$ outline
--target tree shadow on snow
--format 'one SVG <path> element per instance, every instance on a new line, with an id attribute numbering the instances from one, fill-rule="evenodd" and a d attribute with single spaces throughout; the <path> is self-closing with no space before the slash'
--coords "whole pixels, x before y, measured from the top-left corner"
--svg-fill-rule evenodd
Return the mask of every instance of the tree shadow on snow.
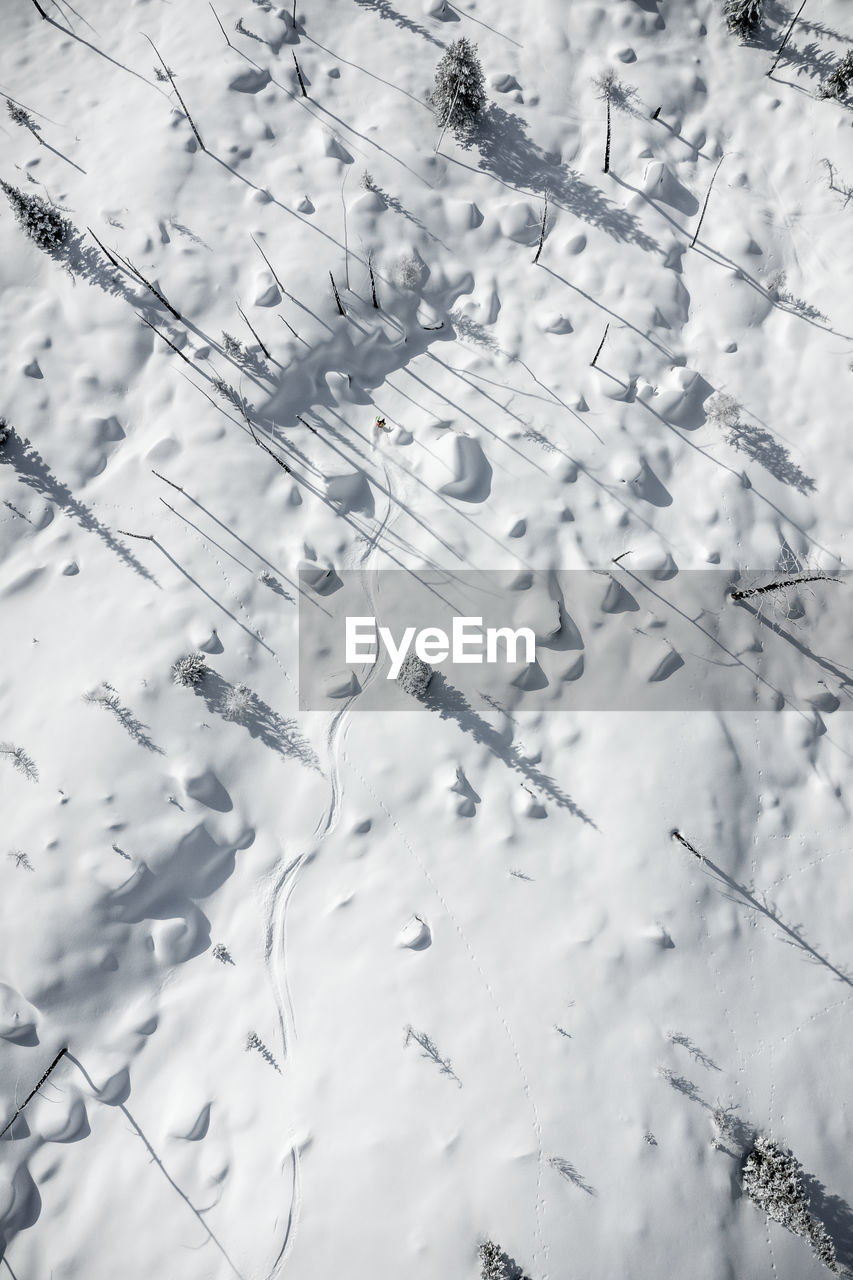
<path id="1" fill-rule="evenodd" d="M 475 741 L 487 747 L 510 768 L 519 773 L 548 799 L 595 829 L 596 824 L 554 780 L 542 772 L 508 740 L 474 710 L 462 692 L 449 683 L 441 672 L 436 671 L 433 675 L 423 704 L 437 712 L 441 719 L 454 719 L 461 729 L 472 736 Z"/>
<path id="2" fill-rule="evenodd" d="M 284 718 L 261 699 L 254 691 L 246 690 L 242 702 L 236 705 L 228 699 L 230 694 L 233 700 L 236 688 L 211 669 L 198 688 L 199 695 L 203 697 L 209 711 L 242 726 L 252 737 L 260 740 L 264 745 L 284 758 L 297 760 L 310 769 L 320 770 L 319 762 L 308 740 L 301 734 L 295 721 Z"/>
<path id="3" fill-rule="evenodd" d="M 156 578 L 110 530 L 98 520 L 89 507 L 75 498 L 70 489 L 53 474 L 48 464 L 28 438 L 12 433 L 0 456 L 0 461 L 13 466 L 21 482 L 72 517 L 85 530 L 96 534 L 110 551 L 142 577 L 157 585 Z"/>
<path id="4" fill-rule="evenodd" d="M 360 7 L 373 11 L 382 19 L 390 21 L 401 28 L 418 35 L 442 50 L 446 46 L 439 40 L 424 26 L 398 10 L 387 0 L 355 0 Z"/>
<path id="5" fill-rule="evenodd" d="M 816 491 L 816 483 L 811 477 L 807 476 L 791 458 L 787 450 L 770 432 L 763 428 L 741 423 L 729 431 L 728 439 L 733 446 L 761 465 L 772 476 L 780 482 L 791 486 L 804 495 Z"/>
<path id="6" fill-rule="evenodd" d="M 541 149 L 528 135 L 526 123 L 518 116 L 492 103 L 480 124 L 475 141 L 480 154 L 480 168 L 491 172 L 501 181 L 517 189 L 547 191 L 551 202 L 601 230 L 616 240 L 634 244 L 649 252 L 659 251 L 659 244 L 644 231 L 634 214 L 612 203 L 599 188 L 590 184 L 575 171 Z"/>

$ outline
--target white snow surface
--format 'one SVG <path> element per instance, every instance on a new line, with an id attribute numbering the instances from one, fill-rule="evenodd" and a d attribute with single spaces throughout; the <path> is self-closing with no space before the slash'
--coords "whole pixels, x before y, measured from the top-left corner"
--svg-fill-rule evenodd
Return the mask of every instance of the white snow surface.
<path id="1" fill-rule="evenodd" d="M 26 754 L 0 756 L 0 1128 L 64 1047 L 69 1051 L 0 1142 L 0 1272 L 59 1280 L 476 1278 L 480 1242 L 495 1239 L 532 1279 L 813 1279 L 826 1274 L 807 1247 L 739 1195 L 738 1152 L 713 1145 L 716 1105 L 789 1147 L 824 1190 L 840 1258 L 852 1265 L 850 807 L 853 767 L 848 652 L 803 658 L 797 694 L 780 713 L 525 713 L 523 699 L 443 718 L 427 709 L 359 714 L 360 671 L 340 674 L 333 712 L 297 712 L 298 609 L 321 608 L 328 571 L 415 568 L 609 568 L 617 555 L 647 569 L 845 567 L 851 514 L 851 108 L 815 96 L 820 78 L 853 40 L 853 14 L 844 0 L 810 0 L 772 79 L 766 74 L 795 6 L 771 3 L 755 42 L 745 47 L 726 31 L 718 0 L 312 0 L 292 10 L 256 0 L 216 0 L 230 46 L 202 0 L 44 0 L 50 23 L 26 0 L 4 0 L 0 91 L 32 114 L 43 141 L 2 115 L 2 178 L 59 204 L 82 237 L 69 268 L 28 243 L 0 196 L 0 410 L 15 431 L 0 453 L 0 737 Z M 440 134 L 426 101 L 442 48 L 463 34 L 479 45 L 491 108 L 470 147 Z M 704 409 L 712 390 L 733 395 L 760 449 L 737 449 Z M 610 65 L 630 94 L 613 108 L 612 173 L 603 174 L 604 106 L 593 81 Z M 183 319 L 102 258 L 86 228 L 154 283 Z M 283 468 L 253 442 L 239 410 L 215 393 L 214 377 L 235 387 Z M 200 650 L 211 674 L 194 690 L 172 683 L 172 663 Z M 203 138 L 201 151 L 144 35 L 154 40 Z M 242 367 L 223 352 L 224 330 L 256 356 Z M 724 156 L 695 248 L 690 248 L 714 168 Z M 550 208 L 541 260 L 533 265 L 546 189 Z M 272 356 L 266 359 L 235 307 L 238 302 Z M 84 700 L 108 681 L 116 704 Z M 370 305 L 369 254 L 381 309 Z M 669 837 L 676 827 L 707 861 Z"/>

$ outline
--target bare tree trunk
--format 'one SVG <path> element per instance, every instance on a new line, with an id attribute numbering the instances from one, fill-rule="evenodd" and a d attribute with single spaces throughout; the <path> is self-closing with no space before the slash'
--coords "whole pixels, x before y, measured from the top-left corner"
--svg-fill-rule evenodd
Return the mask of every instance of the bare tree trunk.
<path id="1" fill-rule="evenodd" d="M 51 1064 L 28 1095 L 20 1107 L 18 1107 L 11 1119 L 0 1133 L 0 1139 L 11 1128 L 14 1122 L 51 1074 L 64 1056 L 68 1052 L 67 1047 L 63 1047 L 56 1056 Z"/>
<path id="2" fill-rule="evenodd" d="M 591 363 L 591 367 L 596 367 L 598 358 L 604 346 L 609 329 L 609 321 L 606 325 L 602 339 Z"/>
<path id="3" fill-rule="evenodd" d="M 303 79 L 302 74 L 294 52 L 292 55 L 299 83 L 303 97 L 308 97 L 307 91 Z"/>
<path id="4" fill-rule="evenodd" d="M 283 285 L 269 259 L 253 235 L 252 237 L 253 241 L 258 249 L 262 257 L 269 268 L 272 275 L 276 283 L 283 294 L 287 292 L 286 291 Z"/>
<path id="5" fill-rule="evenodd" d="M 722 163 L 725 158 L 725 152 L 719 160 L 709 185 L 703 205 L 698 225 L 690 246 L 692 248 L 695 246 L 707 209 L 711 193 L 717 174 Z"/>
<path id="6" fill-rule="evenodd" d="M 31 0 L 40 15 L 44 20 L 48 20 L 48 15 L 42 7 L 38 0 Z"/>
<path id="7" fill-rule="evenodd" d="M 227 34 L 211 2 L 210 7 L 213 13 L 215 19 L 229 47 L 233 47 Z"/>
<path id="8" fill-rule="evenodd" d="M 770 77 L 779 61 L 796 23 L 799 18 L 802 11 L 805 6 L 806 0 L 803 0 L 793 19 L 778 50 L 773 63 L 767 73 Z"/>
<path id="9" fill-rule="evenodd" d="M 537 264 L 540 257 L 544 242 L 546 227 L 548 208 L 548 194 L 546 190 L 544 197 L 544 205 L 539 240 L 536 254 L 533 260 L 533 265 Z"/>
<path id="10" fill-rule="evenodd" d="M 610 93 L 608 92 L 606 98 L 606 140 L 603 172 L 607 175 L 610 171 L 611 137 L 611 102 Z"/>
<path id="11" fill-rule="evenodd" d="M 342 317 L 346 314 L 342 304 L 332 272 L 330 270 L 329 274 L 335 299 L 339 313 Z"/>
<path id="12" fill-rule="evenodd" d="M 235 303 L 237 310 L 258 343 L 267 359 L 273 359 L 270 352 L 249 320 L 238 303 Z"/>
<path id="13" fill-rule="evenodd" d="M 376 290 L 375 279 L 372 262 L 372 254 L 370 254 L 368 258 L 368 266 L 372 295 L 372 302 L 374 309 L 380 309 Z"/>
<path id="14" fill-rule="evenodd" d="M 185 113 L 192 130 L 202 151 L 206 150 L 202 138 L 184 101 L 174 81 L 171 71 L 165 63 L 155 45 L 145 33 L 142 33 L 151 45 Z"/>

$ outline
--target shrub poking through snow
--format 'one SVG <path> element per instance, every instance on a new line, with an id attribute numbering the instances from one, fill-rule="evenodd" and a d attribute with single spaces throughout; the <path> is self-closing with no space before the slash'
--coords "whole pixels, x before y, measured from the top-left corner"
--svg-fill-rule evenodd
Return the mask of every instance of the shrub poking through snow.
<path id="1" fill-rule="evenodd" d="M 837 1273 L 838 1267 L 834 1246 L 823 1225 L 812 1217 L 808 1208 L 798 1163 L 792 1155 L 763 1135 L 755 1140 L 754 1146 L 745 1159 L 742 1171 L 742 1186 L 746 1195 L 772 1219 L 809 1241 L 817 1255 L 830 1271 Z"/>
<path id="2" fill-rule="evenodd" d="M 254 695 L 249 687 L 242 682 L 229 688 L 223 699 L 223 712 L 226 719 L 237 721 L 242 720 L 251 711 L 254 699 Z"/>
<path id="3" fill-rule="evenodd" d="M 183 656 L 174 663 L 172 669 L 173 682 L 178 685 L 194 688 L 202 683 L 209 671 L 204 654 L 199 652 L 195 652 Z"/>
<path id="4" fill-rule="evenodd" d="M 425 698 L 433 673 L 433 668 L 413 653 L 409 653 L 403 661 L 397 676 L 397 683 L 402 690 L 416 699 L 421 700 Z"/>
<path id="5" fill-rule="evenodd" d="M 431 103 L 437 122 L 443 128 L 449 126 L 457 137 L 464 136 L 472 130 L 486 102 L 486 96 L 483 73 L 475 44 L 463 36 L 448 46 L 436 69 L 434 86 L 431 96 Z"/>
<path id="6" fill-rule="evenodd" d="M 2 448 L 7 442 L 11 436 L 12 430 L 5 417 L 0 416 L 0 448 Z"/>
<path id="7" fill-rule="evenodd" d="M 487 1240 L 478 1247 L 481 1270 L 481 1280 L 526 1280 L 520 1267 L 495 1243 Z"/>
<path id="8" fill-rule="evenodd" d="M 6 196 L 21 227 L 39 248 L 49 253 L 54 253 L 60 249 L 68 238 L 71 230 L 71 222 L 61 215 L 55 207 L 39 196 L 26 194 L 10 184 L 0 180 L 0 187 Z"/>
<path id="9" fill-rule="evenodd" d="M 741 407 L 736 399 L 728 393 L 721 391 L 716 391 L 705 401 L 704 410 L 708 421 L 716 427 L 729 431 L 737 429 L 740 424 Z"/>
<path id="10" fill-rule="evenodd" d="M 729 31 L 737 35 L 741 38 L 747 38 L 752 34 L 760 21 L 761 15 L 761 0 L 725 0 L 724 13 Z"/>
<path id="11" fill-rule="evenodd" d="M 7 112 L 9 117 L 14 124 L 27 129 L 40 141 L 38 137 L 38 126 L 29 114 L 20 106 L 8 99 L 7 100 Z"/>
<path id="12" fill-rule="evenodd" d="M 599 97 L 605 102 L 606 110 L 606 121 L 605 144 L 603 168 L 604 173 L 610 173 L 610 161 L 612 137 L 612 115 L 611 110 L 616 82 L 615 71 L 609 69 L 594 81 Z"/>
<path id="13" fill-rule="evenodd" d="M 394 282 L 399 288 L 409 290 L 416 290 L 420 287 L 423 277 L 423 265 L 414 254 L 407 254 L 397 260 L 393 267 L 392 276 Z"/>
<path id="14" fill-rule="evenodd" d="M 223 330 L 222 335 L 223 347 L 227 356 L 238 361 L 245 360 L 246 352 L 242 343 L 232 335 Z"/>
<path id="15" fill-rule="evenodd" d="M 823 99 L 834 98 L 840 101 L 847 97 L 850 85 L 853 80 L 853 50 L 849 50 L 833 69 L 821 85 L 817 95 Z"/>

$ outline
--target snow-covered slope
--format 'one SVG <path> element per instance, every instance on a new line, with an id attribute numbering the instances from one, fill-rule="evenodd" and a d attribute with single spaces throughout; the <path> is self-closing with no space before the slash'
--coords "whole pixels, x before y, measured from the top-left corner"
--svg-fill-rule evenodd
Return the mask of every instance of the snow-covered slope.
<path id="1" fill-rule="evenodd" d="M 739 1194 L 742 1136 L 754 1129 L 790 1146 L 810 1176 L 811 1206 L 853 1267 L 850 1087 L 850 653 L 809 648 L 810 596 L 753 622 L 783 628 L 802 657 L 797 684 L 779 713 L 526 713 L 524 695 L 380 715 L 343 696 L 332 711 L 298 712 L 298 612 L 323 606 L 299 567 L 357 571 L 379 599 L 384 568 L 691 570 L 846 567 L 853 444 L 845 420 L 853 348 L 850 109 L 816 90 L 853 35 L 845 0 L 809 0 L 772 79 L 766 73 L 795 8 L 770 2 L 755 42 L 743 47 L 726 30 L 718 0 L 317 0 L 281 9 L 259 0 L 44 0 L 50 22 L 27 0 L 5 0 L 0 91 L 31 114 L 42 140 L 3 116 L 1 178 L 60 205 L 76 232 L 59 261 L 30 244 L 0 198 L 0 410 L 14 430 L 0 450 L 0 739 L 3 831 L 0 847 L 0 1129 L 63 1048 L 67 1053 L 0 1142 L 0 1255 L 12 1276 L 204 1279 L 478 1276 L 478 1244 L 495 1239 L 531 1278 L 823 1276 L 809 1249 Z M 438 58 L 462 34 L 478 44 L 490 106 L 470 146 L 440 133 L 427 102 Z M 172 663 L 199 649 L 210 672 L 195 689 L 173 684 Z M 611 173 L 602 173 L 606 109 L 594 82 L 614 68 Z M 652 646 L 662 617 L 645 599 L 631 643 Z M 110 265 L 86 228 L 159 290 L 178 318 L 133 274 Z M 200 147 L 146 37 L 167 64 L 206 149 Z M 245 344 L 249 357 L 228 355 L 223 332 Z M 596 648 L 594 625 L 567 658 Z M 547 191 L 546 239 L 533 265 Z"/>

